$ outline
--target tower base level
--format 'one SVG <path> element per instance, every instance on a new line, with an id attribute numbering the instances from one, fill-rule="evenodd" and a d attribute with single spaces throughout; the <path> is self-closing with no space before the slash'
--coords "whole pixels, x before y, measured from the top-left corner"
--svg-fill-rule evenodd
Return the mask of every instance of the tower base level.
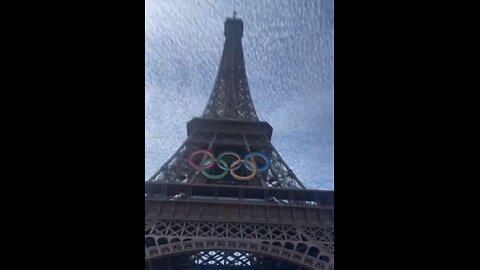
<path id="1" fill-rule="evenodd" d="M 151 183 L 146 185 L 147 195 L 145 199 L 145 255 L 146 269 L 272 269 L 311 269 L 334 270 L 334 223 L 333 192 L 327 191 L 292 189 L 273 189 L 254 187 L 240 187 Z M 173 196 L 176 194 L 184 194 L 184 196 Z"/>
<path id="2" fill-rule="evenodd" d="M 243 251 L 221 250 L 208 250 L 198 252 L 188 253 L 159 258 L 145 262 L 145 270 L 230 270 L 306 270 L 310 269 L 285 260 L 253 253 Z"/>
<path id="3" fill-rule="evenodd" d="M 280 269 L 324 269 L 333 270 L 334 234 L 333 226 L 269 224 L 247 223 L 241 223 L 216 220 L 208 221 L 191 221 L 169 220 L 154 218 L 146 218 L 145 235 L 145 259 L 148 269 L 265 269 L 261 267 L 281 265 Z M 298 266 L 296 268 L 291 268 L 290 264 Z"/>

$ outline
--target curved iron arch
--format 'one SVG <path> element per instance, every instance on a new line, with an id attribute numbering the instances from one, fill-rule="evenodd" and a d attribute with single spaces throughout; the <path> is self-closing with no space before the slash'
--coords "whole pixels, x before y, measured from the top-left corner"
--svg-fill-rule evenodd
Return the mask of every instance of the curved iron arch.
<path id="1" fill-rule="evenodd" d="M 227 250 L 240 250 L 268 256 L 295 264 L 313 270 L 334 270 L 334 265 L 319 259 L 320 255 L 316 258 L 295 251 L 272 245 L 262 244 L 239 240 L 235 241 L 203 240 L 194 240 L 192 241 L 183 241 L 157 246 L 153 246 L 145 249 L 145 260 L 147 261 L 157 258 L 187 253 L 194 251 L 206 251 L 214 249 Z"/>

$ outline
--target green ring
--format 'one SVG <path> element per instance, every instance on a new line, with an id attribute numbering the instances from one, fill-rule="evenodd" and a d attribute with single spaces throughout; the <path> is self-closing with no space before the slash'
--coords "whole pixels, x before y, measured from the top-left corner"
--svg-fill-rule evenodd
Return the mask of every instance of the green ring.
<path id="1" fill-rule="evenodd" d="M 202 174 L 208 178 L 213 179 L 220 179 L 224 177 L 229 171 L 228 169 L 223 171 L 223 173 L 216 175 L 210 174 L 206 172 L 206 169 L 204 169 L 203 171 L 202 169 Z M 228 164 L 222 159 L 218 159 L 217 162 L 221 162 L 220 163 L 225 166 L 223 167 L 228 167 Z M 212 160 L 208 159 L 203 162 L 203 163 L 207 163 L 211 161 Z"/>

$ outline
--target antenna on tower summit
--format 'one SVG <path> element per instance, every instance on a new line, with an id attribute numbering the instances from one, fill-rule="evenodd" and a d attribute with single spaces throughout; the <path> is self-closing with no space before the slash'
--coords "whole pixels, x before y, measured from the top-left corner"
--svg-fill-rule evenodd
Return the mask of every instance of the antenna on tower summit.
<path id="1" fill-rule="evenodd" d="M 234 4 L 233 11 L 233 17 L 235 20 L 236 16 L 236 0 L 233 0 Z"/>

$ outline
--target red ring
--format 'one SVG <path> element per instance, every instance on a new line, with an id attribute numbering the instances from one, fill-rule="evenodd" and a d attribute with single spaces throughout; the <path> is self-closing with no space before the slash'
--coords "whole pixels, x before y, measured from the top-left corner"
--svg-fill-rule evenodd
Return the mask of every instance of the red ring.
<path id="1" fill-rule="evenodd" d="M 193 168 L 201 170 L 208 168 L 209 168 L 215 165 L 216 161 L 214 157 L 214 155 L 210 150 L 204 149 L 199 149 L 190 153 L 188 157 L 188 161 Z M 203 153 L 207 155 L 211 158 L 211 161 L 210 162 L 203 165 L 193 163 L 193 157 L 199 153 Z"/>

